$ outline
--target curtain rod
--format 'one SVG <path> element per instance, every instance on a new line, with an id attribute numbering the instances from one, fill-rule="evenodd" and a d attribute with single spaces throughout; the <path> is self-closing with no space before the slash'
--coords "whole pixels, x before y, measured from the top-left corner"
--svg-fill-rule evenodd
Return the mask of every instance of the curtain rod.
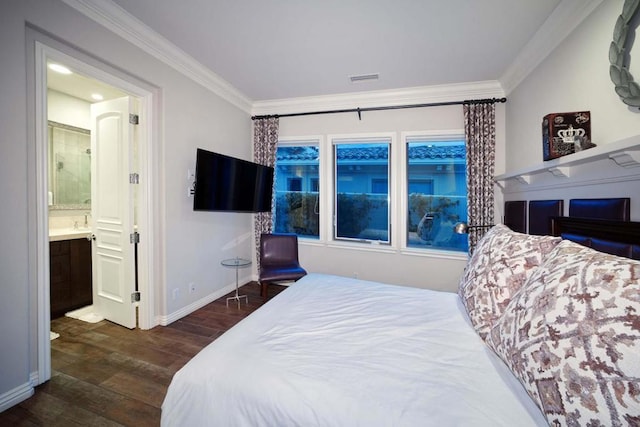
<path id="1" fill-rule="evenodd" d="M 508 100 L 504 97 L 502 98 L 490 98 L 474 100 L 455 101 L 431 103 L 391 106 L 356 108 L 307 112 L 283 114 L 261 115 L 251 116 L 252 120 L 271 118 L 302 116 L 328 114 L 345 113 L 356 112 L 360 121 L 361 119 L 361 113 L 368 111 L 391 110 L 398 109 L 419 108 L 443 106 L 457 105 L 482 104 L 504 103 Z"/>

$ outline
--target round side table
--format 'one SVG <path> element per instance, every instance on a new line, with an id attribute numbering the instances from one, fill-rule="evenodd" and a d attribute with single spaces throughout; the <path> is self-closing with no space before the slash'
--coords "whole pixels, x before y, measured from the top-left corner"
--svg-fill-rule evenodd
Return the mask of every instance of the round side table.
<path id="1" fill-rule="evenodd" d="M 236 284 L 235 295 L 231 297 L 227 298 L 226 302 L 227 308 L 230 300 L 236 300 L 239 308 L 240 308 L 240 299 L 244 298 L 248 306 L 248 295 L 239 295 L 239 290 L 238 275 L 239 269 L 247 267 L 252 264 L 251 260 L 236 257 L 236 258 L 222 260 L 220 264 L 226 267 L 235 268 L 236 272 Z"/>

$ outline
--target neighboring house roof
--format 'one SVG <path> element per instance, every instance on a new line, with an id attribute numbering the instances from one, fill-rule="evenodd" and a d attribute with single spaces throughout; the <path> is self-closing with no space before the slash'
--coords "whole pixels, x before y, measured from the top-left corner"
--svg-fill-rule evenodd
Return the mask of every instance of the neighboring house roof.
<path id="1" fill-rule="evenodd" d="M 319 157 L 319 151 L 318 147 L 314 146 L 296 146 L 294 147 L 279 147 L 276 154 L 277 156 L 277 161 L 288 160 L 306 161 L 313 160 L 317 160 Z"/>
<path id="2" fill-rule="evenodd" d="M 437 145 L 431 146 L 419 146 L 409 147 L 409 159 L 466 159 L 466 148 L 462 145 L 449 146 Z"/>
<path id="3" fill-rule="evenodd" d="M 389 149 L 387 146 L 381 147 L 369 147 L 365 148 L 361 147 L 353 147 L 343 146 L 339 148 L 337 156 L 338 160 L 383 160 L 388 159 Z"/>
<path id="4" fill-rule="evenodd" d="M 408 153 L 410 159 L 421 160 L 454 159 L 465 159 L 466 155 L 465 147 L 461 145 L 451 146 L 436 145 L 428 146 L 410 146 Z M 383 147 L 368 147 L 370 148 L 357 147 L 351 148 L 342 146 L 338 152 L 338 160 L 380 160 L 388 158 L 388 150 Z M 305 161 L 316 160 L 319 156 L 318 147 L 312 146 L 297 146 L 295 147 L 279 147 L 277 153 L 277 161 Z"/>

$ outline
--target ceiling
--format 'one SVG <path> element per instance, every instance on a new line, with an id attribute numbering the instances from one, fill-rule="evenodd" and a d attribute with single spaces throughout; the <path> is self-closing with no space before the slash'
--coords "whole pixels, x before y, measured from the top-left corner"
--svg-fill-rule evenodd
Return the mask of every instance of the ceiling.
<path id="1" fill-rule="evenodd" d="M 64 74 L 54 71 L 47 67 L 47 88 L 53 90 L 60 92 L 91 103 L 100 102 L 91 96 L 97 94 L 101 95 L 103 100 L 107 100 L 114 99 L 126 96 L 126 93 L 97 80 L 82 75 L 73 70 L 71 74 Z M 65 66 L 68 64 L 58 64 Z M 51 64 L 50 60 L 47 65 Z"/>
<path id="2" fill-rule="evenodd" d="M 513 62 L 523 48 L 559 4 L 560 0 L 258 0 L 113 0 L 116 4 L 236 88 L 252 101 L 260 101 L 368 91 L 498 80 Z M 380 78 L 356 83 L 351 82 L 350 76 L 377 73 Z"/>

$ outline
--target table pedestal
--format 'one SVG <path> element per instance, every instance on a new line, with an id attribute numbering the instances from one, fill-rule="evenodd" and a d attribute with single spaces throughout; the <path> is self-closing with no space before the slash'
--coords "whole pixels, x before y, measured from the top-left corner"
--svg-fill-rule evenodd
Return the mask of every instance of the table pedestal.
<path id="1" fill-rule="evenodd" d="M 238 281 L 239 279 L 238 277 L 240 264 L 235 264 L 236 270 L 236 284 L 235 295 L 231 297 L 227 298 L 226 302 L 227 308 L 229 305 L 229 301 L 232 300 L 236 300 L 238 305 L 238 308 L 240 308 L 240 301 L 243 297 L 245 299 L 247 306 L 248 304 L 248 296 L 246 295 L 239 295 L 239 285 Z"/>
<path id="2" fill-rule="evenodd" d="M 227 298 L 226 302 L 227 308 L 229 305 L 229 301 L 234 299 L 237 303 L 239 309 L 240 307 L 240 300 L 244 298 L 247 305 L 248 305 L 248 295 L 239 295 L 239 268 L 249 266 L 252 262 L 249 260 L 238 258 L 233 259 L 224 260 L 220 263 L 224 266 L 229 267 L 235 267 L 236 273 L 236 282 L 235 295 Z"/>

